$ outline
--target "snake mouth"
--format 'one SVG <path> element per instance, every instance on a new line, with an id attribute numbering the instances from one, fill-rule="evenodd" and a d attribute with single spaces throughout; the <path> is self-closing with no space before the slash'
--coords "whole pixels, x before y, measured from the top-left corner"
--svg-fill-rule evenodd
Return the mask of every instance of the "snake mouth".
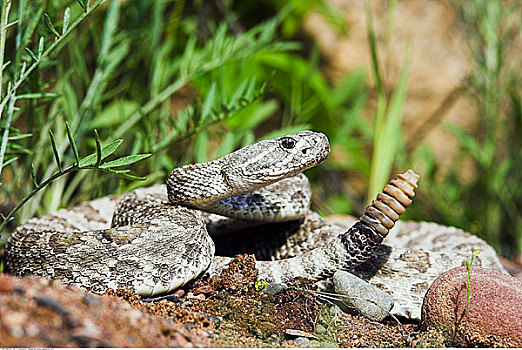
<path id="1" fill-rule="evenodd" d="M 321 145 L 322 146 L 322 150 L 318 155 L 318 163 L 320 163 L 324 161 L 328 156 L 330 152 L 330 147 L 328 139 L 326 135 L 322 133 L 319 133 L 319 139 L 317 143 Z"/>
<path id="2" fill-rule="evenodd" d="M 308 138 L 307 142 L 309 145 L 309 147 L 303 148 L 302 151 L 303 156 L 308 156 L 312 154 L 314 155 L 311 161 L 311 166 L 317 165 L 323 162 L 328 156 L 330 152 L 330 147 L 329 142 L 327 137 L 324 133 L 320 132 L 308 131 L 301 131 L 296 135 L 306 135 Z"/>

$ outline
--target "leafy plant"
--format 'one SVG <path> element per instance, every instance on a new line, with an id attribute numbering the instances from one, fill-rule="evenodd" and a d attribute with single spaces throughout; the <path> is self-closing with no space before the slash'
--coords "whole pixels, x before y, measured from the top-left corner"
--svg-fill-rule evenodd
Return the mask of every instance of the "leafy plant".
<path id="1" fill-rule="evenodd" d="M 264 289 L 264 288 L 268 286 L 268 282 L 264 279 L 259 279 L 255 281 L 254 286 L 256 291 L 260 291 Z"/>
<path id="2" fill-rule="evenodd" d="M 493 2 L 480 0 L 466 1 L 455 0 L 451 2 L 466 36 L 472 61 L 469 73 L 452 95 L 465 96 L 477 110 L 474 119 L 476 125 L 473 130 L 466 130 L 455 125 L 445 125 L 446 129 L 457 138 L 461 147 L 453 163 L 446 173 L 442 172 L 427 148 L 420 146 L 415 157 L 425 164 L 426 170 L 423 183 L 423 192 L 418 203 L 423 203 L 413 208 L 411 213 L 417 217 L 441 222 L 447 225 L 460 227 L 484 239 L 502 255 L 509 256 L 522 252 L 522 195 L 520 166 L 522 159 L 522 137 L 522 118 L 520 80 L 522 67 L 518 59 L 517 41 L 520 37 L 520 3 Z M 471 175 L 462 176 L 463 163 L 471 165 Z"/>
<path id="3" fill-rule="evenodd" d="M 352 71 L 336 82 L 329 82 L 322 70 L 320 49 L 312 42 L 283 41 L 279 37 L 303 39 L 299 29 L 305 14 L 313 8 L 325 17 L 341 32 L 347 27 L 340 12 L 323 1 L 263 1 L 263 12 L 255 2 L 226 2 L 223 9 L 208 11 L 213 2 L 123 1 L 57 1 L 44 2 L 21 0 L 14 2 L 3 0 L 0 19 L 0 109 L 2 127 L 0 134 L 0 206 L 5 216 L 34 189 L 26 184 L 29 178 L 48 179 L 61 171 L 54 159 L 74 160 L 67 127 L 84 154 L 96 154 L 97 145 L 107 145 L 116 139 L 126 139 L 117 150 L 123 154 L 153 154 L 139 163 L 128 164 L 129 170 L 148 179 L 119 178 L 104 171 L 72 171 L 60 176 L 39 191 L 17 212 L 15 225 L 37 215 L 105 194 L 126 191 L 162 181 L 173 168 L 184 163 L 203 161 L 223 155 L 257 139 L 307 129 L 326 132 L 330 140 L 332 152 L 325 164 L 308 172 L 318 199 L 313 202 L 323 215 L 334 212 L 355 213 L 362 210 L 364 193 L 370 198 L 383 187 L 393 166 L 405 167 L 409 162 L 403 148 L 400 123 L 409 73 L 409 52 L 404 56 L 399 79 L 393 89 L 384 79 L 385 60 L 394 59 L 379 52 L 372 23 L 372 14 L 366 1 L 367 26 L 377 107 L 373 118 L 366 118 L 367 99 L 373 88 L 366 85 L 368 73 L 362 70 Z M 498 247 L 501 242 L 522 252 L 522 234 L 520 173 L 517 166 L 521 161 L 520 65 L 509 63 L 511 42 L 517 37 L 515 13 L 506 3 L 477 0 L 462 2 L 455 0 L 453 4 L 469 35 L 475 68 L 455 93 L 465 91 L 479 106 L 480 129 L 476 134 L 450 128 L 476 163 L 477 175 L 470 183 L 458 176 L 459 163 L 442 179 L 428 146 L 422 144 L 411 152 L 427 166 L 417 204 L 407 212 L 409 218 L 426 219 L 460 227 L 477 234 L 486 233 L 485 238 Z M 388 3 L 385 49 L 393 39 L 393 23 L 397 4 L 395 0 Z M 49 147 L 48 129 L 53 131 L 56 148 Z M 99 130 L 98 141 L 92 129 Z"/>
<path id="4" fill-rule="evenodd" d="M 68 124 L 66 124 L 67 136 L 74 154 L 74 163 L 64 168 L 58 152 L 54 134 L 49 130 L 50 141 L 58 171 L 46 179 L 40 182 L 37 178 L 33 166 L 31 176 L 34 187 L 9 213 L 5 218 L 2 214 L 2 221 L 0 224 L 0 231 L 2 231 L 18 210 L 38 192 L 43 189 L 57 179 L 67 174 L 77 171 L 91 169 L 100 171 L 120 177 L 134 180 L 143 178 L 130 174 L 130 169 L 121 169 L 122 167 L 130 165 L 144 159 L 148 158 L 151 154 L 140 154 L 122 157 L 107 161 L 107 158 L 112 155 L 124 140 L 116 140 L 102 147 L 98 133 L 95 129 L 94 131 L 96 143 L 96 152 L 80 159 L 76 144 L 72 136 Z"/>
<path id="5" fill-rule="evenodd" d="M 467 278 L 466 283 L 467 304 L 466 305 L 466 319 L 468 319 L 469 314 L 469 310 L 471 298 L 473 293 L 470 289 L 470 285 L 472 273 L 471 269 L 474 258 L 480 254 L 481 250 L 477 249 L 471 248 L 471 259 L 466 259 Z"/>
<path id="6" fill-rule="evenodd" d="M 3 94 L 2 105 L 1 200 L 3 212 L 10 218 L 19 209 L 18 222 L 22 222 L 38 213 L 43 214 L 88 198 L 144 186 L 162 178 L 181 162 L 201 161 L 230 152 L 239 145 L 255 140 L 254 131 L 246 126 L 255 127 L 274 111 L 275 101 L 266 101 L 269 86 L 255 75 L 241 76 L 225 88 L 219 80 L 214 81 L 212 74 L 223 70 L 225 66 L 243 65 L 254 56 L 272 52 L 284 52 L 299 47 L 295 43 L 277 41 L 277 28 L 285 12 L 246 31 L 231 35 L 230 23 L 210 24 L 212 37 L 205 41 L 198 40 L 198 30 L 194 15 L 179 17 L 185 3 L 149 2 L 143 3 L 112 1 L 101 7 L 102 1 L 80 1 L 77 6 L 68 7 L 66 1 L 55 1 L 48 4 L 21 0 L 15 12 L 10 11 L 10 1 L 3 1 L 2 11 L 1 56 L 4 68 L 0 75 Z M 119 148 L 127 154 L 154 154 L 137 165 L 136 158 L 107 159 L 97 164 L 75 163 L 67 167 L 52 160 L 72 159 L 75 155 L 71 138 L 88 153 L 95 154 L 101 145 L 113 145 L 113 139 L 127 139 Z M 118 165 L 132 166 L 136 174 L 149 174 L 146 180 L 125 173 Z M 23 179 L 42 179 L 34 192 Z M 50 148 L 47 130 L 54 130 Z M 86 168 L 96 168 L 97 172 L 76 172 Z M 91 129 L 97 129 L 100 133 L 92 134 Z M 3 50 L 7 45 L 15 50 Z M 112 177 L 117 174 L 123 181 Z"/>

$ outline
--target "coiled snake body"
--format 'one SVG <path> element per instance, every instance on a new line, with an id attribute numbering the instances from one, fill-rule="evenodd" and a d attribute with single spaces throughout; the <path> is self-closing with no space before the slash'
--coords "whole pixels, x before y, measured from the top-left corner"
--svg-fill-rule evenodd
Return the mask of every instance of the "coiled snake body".
<path id="1" fill-rule="evenodd" d="M 352 269 L 371 258 L 399 217 L 411 202 L 418 176 L 410 170 L 390 183 L 356 223 L 347 229 L 327 223 L 309 210 L 310 192 L 307 180 L 301 172 L 322 162 L 329 154 L 329 142 L 324 134 L 308 131 L 298 133 L 256 143 L 213 161 L 183 166 L 172 171 L 167 180 L 167 194 L 163 186 L 140 189 L 119 197 L 117 207 L 115 197 L 106 197 L 42 217 L 29 220 L 12 234 L 6 246 L 6 271 L 18 275 L 34 275 L 57 279 L 101 294 L 109 288 L 132 286 L 139 295 L 152 296 L 168 292 L 181 286 L 205 272 L 216 273 L 228 262 L 230 258 L 214 257 L 215 245 L 207 232 L 223 226 L 223 215 L 239 219 L 240 223 L 251 222 L 278 222 L 304 220 L 303 227 L 313 226 L 316 231 L 328 231 L 328 239 L 319 238 L 301 242 L 298 255 L 290 253 L 280 254 L 283 260 L 257 262 L 261 277 L 271 282 L 283 282 L 298 276 L 319 280 L 330 276 L 338 269 Z M 107 228 L 110 216 L 115 207 L 111 227 Z M 301 231 L 297 234 L 310 237 L 310 232 Z"/>

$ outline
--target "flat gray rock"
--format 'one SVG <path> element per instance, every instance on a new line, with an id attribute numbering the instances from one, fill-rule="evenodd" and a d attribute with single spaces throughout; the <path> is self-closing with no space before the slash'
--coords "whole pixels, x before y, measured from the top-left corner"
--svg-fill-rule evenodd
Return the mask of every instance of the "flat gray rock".
<path id="1" fill-rule="evenodd" d="M 363 315 L 373 321 L 381 321 L 389 315 L 394 303 L 393 298 L 385 292 L 374 286 L 368 283 L 362 279 L 348 272 L 339 270 L 334 275 L 332 278 L 335 292 L 342 295 L 342 299 L 345 305 L 355 309 Z"/>

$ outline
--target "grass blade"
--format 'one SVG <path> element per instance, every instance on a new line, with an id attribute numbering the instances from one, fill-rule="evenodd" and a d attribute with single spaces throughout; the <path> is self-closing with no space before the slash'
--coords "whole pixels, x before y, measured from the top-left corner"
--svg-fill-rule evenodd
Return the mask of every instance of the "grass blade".
<path id="1" fill-rule="evenodd" d="M 77 147 L 71 132 L 70 127 L 68 122 L 65 123 L 66 127 L 67 136 L 69 140 L 69 142 L 73 150 L 74 158 L 75 158 L 76 166 L 79 166 L 80 163 L 79 154 Z"/>
<path id="2" fill-rule="evenodd" d="M 39 185 L 36 175 L 35 166 L 34 168 L 34 163 L 31 162 L 31 175 L 33 183 L 35 187 L 38 187 Z"/>
<path id="3" fill-rule="evenodd" d="M 62 171 L 61 162 L 57 148 L 57 147 L 54 135 L 51 130 L 49 130 L 49 134 L 52 148 L 54 155 L 55 160 L 60 171 L 60 172 Z"/>
<path id="4" fill-rule="evenodd" d="M 129 174 L 130 170 L 126 169 L 124 170 L 120 170 L 104 169 L 104 171 L 110 174 L 115 175 L 121 178 L 131 180 L 137 180 L 137 181 L 141 180 L 145 180 L 147 178 L 137 176 L 135 175 Z"/>
<path id="5" fill-rule="evenodd" d="M 95 167 L 99 167 L 101 163 L 102 160 L 101 143 L 99 135 L 97 129 L 94 129 L 95 138 L 96 146 L 96 160 Z"/>
<path id="6" fill-rule="evenodd" d="M 42 37 L 44 36 L 40 37 L 39 41 L 38 50 L 38 59 L 40 59 L 42 55 L 42 54 L 44 51 L 44 37 Z"/>

